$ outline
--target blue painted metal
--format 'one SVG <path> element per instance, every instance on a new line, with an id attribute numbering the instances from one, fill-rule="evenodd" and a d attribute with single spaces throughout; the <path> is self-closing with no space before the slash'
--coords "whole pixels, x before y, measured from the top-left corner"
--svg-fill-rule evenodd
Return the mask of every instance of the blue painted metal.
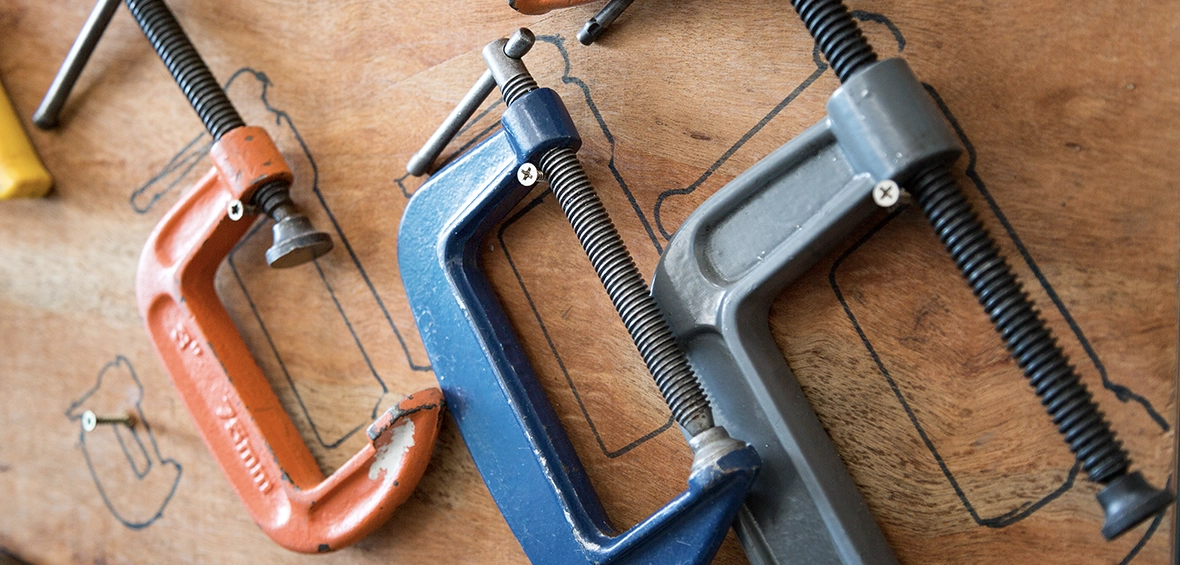
<path id="1" fill-rule="evenodd" d="M 581 142 L 564 106 L 553 90 L 541 89 L 528 93 L 505 111 L 503 129 L 441 170 L 418 190 L 403 214 L 398 240 L 399 268 L 419 331 L 448 403 L 476 465 L 505 518 L 530 559 L 536 563 L 708 563 L 717 550 L 753 481 L 760 459 L 749 445 L 723 456 L 712 464 L 694 468 L 685 491 L 641 523 L 622 533 L 613 528 L 505 313 L 479 266 L 479 248 L 484 236 L 531 190 L 518 184 L 515 172 L 524 162 L 534 162 L 543 151 L 559 146 L 576 147 Z"/>

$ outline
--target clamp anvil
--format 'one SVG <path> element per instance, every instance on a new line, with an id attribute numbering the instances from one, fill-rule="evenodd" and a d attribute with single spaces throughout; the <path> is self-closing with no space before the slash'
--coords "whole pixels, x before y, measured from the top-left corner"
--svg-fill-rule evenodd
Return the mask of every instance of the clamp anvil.
<path id="1" fill-rule="evenodd" d="M 443 401 L 441 391 L 431 388 L 407 397 L 376 420 L 366 431 L 370 442 L 331 475 L 325 477 L 216 294 L 214 281 L 218 267 L 249 229 L 256 214 L 264 213 L 275 220 L 273 244 L 265 256 L 272 267 L 287 268 L 311 261 L 332 249 L 329 235 L 316 231 L 288 196 L 294 175 L 265 129 L 246 126 L 162 0 L 126 0 L 130 9 L 215 140 L 209 152 L 214 167 L 166 213 L 149 237 L 140 258 L 136 281 L 137 302 L 151 340 L 212 455 L 256 523 L 275 541 L 288 549 L 309 553 L 332 551 L 352 544 L 379 527 L 412 492 L 427 466 L 437 435 Z M 58 111 L 89 52 L 69 58 L 37 116 L 47 124 L 55 123 Z M 106 25 L 88 25 L 74 48 L 99 34 Z M 100 16 L 118 5 L 104 0 L 94 12 Z"/>
<path id="2" fill-rule="evenodd" d="M 875 203 L 886 207 L 897 201 L 902 186 L 909 189 L 961 271 L 1077 459 L 1093 481 L 1107 486 L 1097 495 L 1107 517 L 1101 533 L 1110 540 L 1168 507 L 1174 495 L 1151 486 L 1139 472 L 1130 472 L 1130 458 L 1119 441 L 954 180 L 950 168 L 963 151 L 957 137 L 907 63 L 902 58 L 879 61 L 841 0 L 792 0 L 794 6 L 842 83 L 827 103 L 828 116 L 730 182 L 693 212 L 669 242 L 653 279 L 653 292 L 716 404 L 718 422 L 757 447 L 765 465 L 739 518 L 738 533 L 753 563 L 875 563 L 896 561 L 770 334 L 768 318 L 770 304 L 781 291 L 868 217 Z"/>
<path id="3" fill-rule="evenodd" d="M 709 404 L 691 372 L 575 155 L 581 140 L 562 101 L 554 91 L 538 87 L 520 59 L 533 43 L 532 33 L 522 29 L 510 40 L 494 40 L 482 53 L 508 105 L 501 119 L 503 129 L 442 168 L 418 189 L 404 212 L 398 238 L 399 266 L 415 320 L 451 410 L 474 461 L 499 508 L 531 561 L 540 563 L 709 563 L 733 520 L 760 463 L 755 450 L 713 425 Z M 527 195 L 543 174 L 565 211 L 638 347 L 678 422 L 688 431 L 695 458 L 686 490 L 647 519 L 621 533 L 612 526 L 500 303 L 479 265 L 479 249 L 484 235 Z M 431 140 L 410 162 L 410 173 L 422 173 L 487 95 L 480 81 Z"/>

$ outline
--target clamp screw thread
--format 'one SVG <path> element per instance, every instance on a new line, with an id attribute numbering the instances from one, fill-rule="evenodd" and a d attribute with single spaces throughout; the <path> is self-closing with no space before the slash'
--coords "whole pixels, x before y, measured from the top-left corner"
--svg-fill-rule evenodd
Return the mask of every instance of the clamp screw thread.
<path id="1" fill-rule="evenodd" d="M 526 73 L 514 76 L 505 83 L 501 88 L 502 95 L 507 105 L 511 105 L 518 99 L 525 94 L 534 90 L 538 89 L 538 85 L 530 74 Z"/>
<path id="2" fill-rule="evenodd" d="M 1126 472 L 1130 463 L 1128 454 L 1103 416 L 1076 370 L 1065 355 L 997 247 L 946 167 L 942 166 L 923 172 L 914 180 L 915 194 L 925 214 L 1007 345 L 1010 352 L 1040 397 L 1044 406 L 1091 480 L 1104 484 Z"/>
<path id="3" fill-rule="evenodd" d="M 538 167 L 558 201 L 677 422 L 693 437 L 715 426 L 711 407 L 698 378 L 691 368 L 684 352 L 676 341 L 662 313 L 651 296 L 650 291 L 572 148 L 562 147 L 548 150 L 540 157 Z M 510 106 L 525 94 L 539 87 L 522 63 L 512 75 L 501 73 L 498 80 L 504 101 Z M 522 29 L 518 36 L 531 39 L 532 33 Z"/>
<path id="4" fill-rule="evenodd" d="M 794 7 L 842 83 L 862 68 L 878 60 L 876 54 L 841 0 L 791 0 Z"/>
<path id="5" fill-rule="evenodd" d="M 1174 497 L 1169 493 L 1150 486 L 1138 472 L 1127 473 L 1132 461 L 1094 400 L 1004 258 L 951 174 L 949 165 L 939 165 L 918 173 L 913 180 L 913 193 L 929 221 L 1003 339 L 1076 458 L 1091 480 L 1107 486 L 1098 496 L 1107 517 L 1101 533 L 1110 540 L 1167 507 Z M 792 0 L 792 3 L 842 83 L 878 58 L 841 0 Z"/>
<path id="6" fill-rule="evenodd" d="M 148 39 L 164 63 L 215 141 L 233 129 L 244 126 L 244 122 L 220 86 L 169 8 L 163 0 L 126 0 L 127 5 Z"/>
<path id="7" fill-rule="evenodd" d="M 694 436 L 714 426 L 710 404 L 683 351 L 679 346 L 612 221 L 571 148 L 558 148 L 546 152 L 540 159 L 540 167 L 549 180 L 551 188 L 566 215 L 600 279 L 678 423 Z"/>

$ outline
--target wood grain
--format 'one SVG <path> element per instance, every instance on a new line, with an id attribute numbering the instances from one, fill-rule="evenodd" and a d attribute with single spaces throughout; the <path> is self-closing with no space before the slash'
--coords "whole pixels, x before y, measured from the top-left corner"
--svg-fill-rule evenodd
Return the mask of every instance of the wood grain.
<path id="1" fill-rule="evenodd" d="M 540 83 L 561 93 L 586 141 L 580 156 L 644 273 L 652 273 L 664 243 L 693 208 L 735 176 L 823 116 L 826 98 L 838 84 L 787 3 L 650 0 L 636 3 L 595 47 L 583 47 L 572 37 L 597 4 L 525 18 L 497 0 L 448 0 L 432 3 L 172 0 L 178 17 L 249 123 L 269 128 L 297 174 L 294 197 L 337 242 L 337 249 L 316 264 L 278 273 L 264 267 L 267 227 L 246 239 L 219 271 L 217 290 L 321 467 L 330 473 L 365 441 L 353 431 L 403 395 L 435 383 L 405 300 L 396 263 L 396 226 L 409 196 L 422 181 L 404 178 L 404 163 L 482 72 L 479 48 L 525 24 L 542 38 L 526 61 Z M 209 167 L 201 125 L 126 11 L 120 9 L 66 108 L 59 131 L 29 133 L 58 184 L 45 200 L 0 202 L 0 430 L 0 546 L 34 563 L 112 562 L 520 563 L 526 559 L 489 495 L 451 419 L 446 421 L 431 465 L 414 495 L 386 526 L 354 547 L 321 558 L 293 555 L 269 541 L 250 519 L 209 456 L 146 338 L 134 301 L 134 271 L 142 243 L 170 205 Z M 965 186 L 1143 472 L 1156 484 L 1173 481 L 1176 441 L 1178 218 L 1180 18 L 1173 3 L 851 1 L 881 55 L 901 53 L 940 97 L 973 151 L 957 165 Z M 1174 545 L 1173 513 L 1114 542 L 1102 542 L 1095 486 L 1086 481 L 917 209 L 879 214 L 780 297 L 770 316 L 775 338 L 903 563 L 1166 563 Z M 614 522 L 621 528 L 637 522 L 682 490 L 691 456 L 552 197 L 538 191 L 484 243 L 487 271 Z M 0 77 L 23 118 L 30 116 L 92 4 L 14 0 L 0 6 Z M 138 408 L 151 429 L 82 432 L 76 417 L 86 407 L 104 413 Z M 502 105 L 461 135 L 450 151 L 488 131 Z M 746 562 L 732 534 L 715 562 Z"/>

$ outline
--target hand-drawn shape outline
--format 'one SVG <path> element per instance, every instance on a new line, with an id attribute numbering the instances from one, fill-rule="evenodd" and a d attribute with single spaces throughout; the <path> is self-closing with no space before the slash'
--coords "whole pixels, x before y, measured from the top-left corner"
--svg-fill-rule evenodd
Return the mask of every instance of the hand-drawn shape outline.
<path id="1" fill-rule="evenodd" d="M 117 355 L 115 360 L 106 364 L 98 374 L 95 385 L 71 404 L 64 414 L 70 421 L 79 423 L 79 443 L 90 474 L 106 507 L 119 522 L 129 529 L 138 530 L 148 527 L 162 517 L 164 510 L 175 494 L 183 472 L 182 465 L 173 459 L 162 457 L 158 444 L 150 425 L 142 410 L 143 386 L 129 360 L 124 355 Z M 86 443 L 87 432 L 81 430 L 82 412 L 74 413 L 101 387 L 103 378 L 107 371 L 124 366 L 138 389 L 135 410 L 138 422 L 135 428 L 127 430 L 147 465 L 142 471 L 137 467 L 136 460 L 123 437 L 120 427 L 111 428 L 121 447 L 128 463 L 138 480 L 144 480 L 154 468 L 168 466 L 175 468 L 176 474 L 171 490 L 160 503 L 157 510 L 150 518 L 140 521 L 133 521 L 126 518 L 115 507 L 108 495 L 96 470 Z M 150 451 L 143 443 L 137 430 L 141 427 L 146 432 L 150 445 Z"/>
<path id="2" fill-rule="evenodd" d="M 404 337 L 358 257 L 338 220 L 328 205 L 319 186 L 318 166 L 311 152 L 288 113 L 273 106 L 267 98 L 268 90 L 273 84 L 267 75 L 248 67 L 244 67 L 232 74 L 223 87 L 227 92 L 240 76 L 251 77 L 261 84 L 261 102 L 274 119 L 276 127 L 288 127 L 311 166 L 311 189 L 330 220 L 336 235 L 371 294 L 400 345 L 409 370 L 424 372 L 432 370 L 430 365 L 415 362 Z M 206 131 L 196 136 L 179 151 L 159 173 L 132 193 L 130 201 L 134 210 L 141 214 L 145 213 L 164 195 L 176 187 L 194 167 L 200 164 L 212 145 Z M 255 225 L 229 255 L 227 262 L 250 307 L 279 366 L 318 442 L 326 449 L 334 449 L 366 426 L 367 422 L 357 426 L 334 440 L 325 439 L 305 403 L 236 265 L 236 255 L 239 249 L 268 224 L 264 219 Z M 372 363 L 366 349 L 338 298 L 318 259 L 314 264 L 320 278 L 367 365 L 371 376 L 383 392 L 374 405 L 369 419 L 375 419 L 385 395 L 389 392 L 388 386 Z M 152 192 L 146 203 L 141 201 L 143 196 L 166 179 L 170 179 L 164 187 Z"/>

